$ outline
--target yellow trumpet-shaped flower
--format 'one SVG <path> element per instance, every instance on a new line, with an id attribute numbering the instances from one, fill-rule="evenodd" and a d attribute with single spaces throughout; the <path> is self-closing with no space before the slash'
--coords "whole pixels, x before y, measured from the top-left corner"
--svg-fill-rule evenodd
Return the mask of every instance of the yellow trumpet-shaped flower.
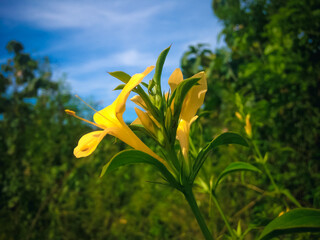
<path id="1" fill-rule="evenodd" d="M 89 133 L 80 138 L 77 146 L 74 150 L 74 154 L 77 158 L 89 156 L 96 148 L 106 134 L 110 134 L 124 142 L 135 149 L 142 151 L 148 154 L 157 159 L 164 164 L 167 165 L 162 158 L 157 155 L 140 140 L 125 123 L 122 116 L 125 110 L 126 106 L 126 102 L 129 95 L 132 90 L 142 81 L 144 77 L 152 71 L 154 67 L 152 66 L 146 69 L 143 73 L 133 75 L 114 102 L 110 105 L 102 110 L 95 113 L 93 117 L 94 121 L 95 122 L 91 122 L 77 116 L 74 111 L 66 110 L 67 113 L 92 124 L 104 130 L 94 131 Z"/>
<path id="2" fill-rule="evenodd" d="M 182 107 L 180 115 L 180 119 L 179 124 L 177 130 L 177 139 L 179 140 L 183 155 L 186 160 L 188 159 L 189 143 L 189 134 L 191 125 L 197 118 L 196 114 L 198 110 L 202 105 L 204 101 L 205 94 L 207 90 L 207 84 L 206 77 L 204 72 L 199 72 L 192 77 L 196 78 L 199 77 L 198 85 L 193 86 L 188 93 L 185 98 Z M 169 78 L 169 83 L 172 93 L 175 89 L 179 83 L 183 81 L 183 77 L 182 73 L 180 69 L 176 69 Z"/>

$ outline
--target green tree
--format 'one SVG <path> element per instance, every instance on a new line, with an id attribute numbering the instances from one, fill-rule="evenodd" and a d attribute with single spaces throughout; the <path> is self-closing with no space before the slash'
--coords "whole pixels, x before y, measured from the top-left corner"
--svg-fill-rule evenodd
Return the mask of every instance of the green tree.
<path id="1" fill-rule="evenodd" d="M 226 46 L 213 51 L 204 45 L 192 46 L 184 55 L 181 62 L 184 75 L 188 77 L 200 70 L 205 70 L 208 77 L 208 96 L 205 103 L 206 118 L 199 119 L 209 127 L 204 127 L 204 132 L 207 139 L 223 130 L 222 126 L 235 131 L 241 130 L 245 133 L 243 124 L 235 117 L 235 112 L 241 112 L 243 117 L 250 113 L 255 143 L 261 151 L 262 156 L 268 152 L 268 164 L 277 183 L 283 188 L 289 189 L 303 206 L 320 208 L 319 146 L 320 118 L 320 88 L 319 84 L 320 76 L 320 35 L 318 30 L 320 26 L 319 1 L 309 1 L 289 0 L 283 1 L 269 0 L 213 0 L 212 5 L 215 14 L 221 21 L 224 27 L 219 37 L 225 41 Z M 268 201 L 255 201 L 252 195 L 243 195 L 235 193 L 223 196 L 226 204 L 233 204 L 237 208 L 250 200 L 256 203 L 252 206 L 251 217 L 256 221 L 262 223 L 278 211 L 275 205 Z M 215 166 L 211 168 L 212 173 L 218 172 L 220 168 L 232 159 L 253 161 L 255 151 L 252 147 L 250 151 L 236 156 L 232 153 L 221 154 L 228 157 L 213 159 Z M 265 176 L 256 181 L 256 185 L 265 188 L 270 181 Z M 234 197 L 237 201 L 227 200 Z"/>
<path id="2" fill-rule="evenodd" d="M 0 133 L 1 170 L 0 174 L 1 206 L 0 212 L 1 224 L 0 239 L 44 238 L 40 230 L 38 237 L 31 235 L 35 228 L 50 223 L 49 207 L 54 195 L 59 191 L 64 180 L 75 165 L 72 161 L 72 146 L 74 142 L 70 133 L 80 133 L 81 129 L 85 129 L 85 126 L 73 120 L 65 118 L 64 109 L 66 104 L 73 105 L 71 95 L 65 91 L 62 84 L 53 80 L 48 59 L 37 61 L 28 54 L 23 52 L 23 47 L 21 43 L 12 40 L 7 46 L 7 50 L 14 56 L 1 66 L 1 97 L 0 112 L 4 118 L 0 122 Z M 69 132 L 70 134 L 63 134 Z"/>

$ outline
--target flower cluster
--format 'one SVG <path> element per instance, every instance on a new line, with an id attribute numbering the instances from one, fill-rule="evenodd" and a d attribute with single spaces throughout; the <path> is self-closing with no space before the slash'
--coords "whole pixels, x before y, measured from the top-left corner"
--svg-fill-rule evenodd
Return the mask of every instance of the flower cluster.
<path id="1" fill-rule="evenodd" d="M 134 150 L 125 150 L 115 155 L 103 168 L 100 176 L 121 166 L 136 163 L 146 163 L 154 166 L 162 175 L 167 184 L 183 193 L 193 212 L 206 239 L 212 239 L 212 235 L 207 227 L 198 207 L 192 191 L 192 186 L 210 151 L 218 146 L 232 143 L 247 146 L 246 141 L 235 133 L 224 133 L 214 139 L 194 154 L 189 154 L 189 137 L 191 125 L 198 119 L 197 112 L 203 104 L 207 88 L 206 74 L 201 71 L 190 78 L 184 79 L 180 69 L 176 69 L 167 80 L 170 87 L 169 92 L 163 93 L 161 89 L 161 75 L 164 62 L 170 48 L 166 48 L 160 55 L 155 66 L 147 67 L 145 71 L 131 76 L 121 71 L 109 73 L 124 83 L 115 88 L 122 91 L 112 104 L 99 111 L 95 111 L 92 122 L 77 116 L 74 111 L 65 110 L 69 114 L 102 129 L 88 133 L 81 137 L 73 154 L 78 158 L 88 156 L 93 152 L 104 137 L 108 134 L 117 138 L 131 146 Z M 124 122 L 123 117 L 126 107 L 126 103 L 131 92 L 138 94 L 130 99 L 139 107 L 135 108 L 138 118 L 128 125 Z M 139 130 L 151 137 L 158 147 L 156 153 L 138 138 L 133 130 Z M 142 80 L 154 70 L 153 78 L 147 84 Z M 216 186 L 222 177 L 235 170 L 233 166 L 232 171 L 223 172 L 217 181 Z M 243 164 L 235 168 L 243 170 Z M 246 164 L 244 168 L 254 171 L 249 167 Z"/>
<path id="2" fill-rule="evenodd" d="M 90 123 L 95 126 L 102 129 L 88 133 L 81 137 L 74 151 L 74 155 L 78 158 L 88 156 L 93 152 L 104 137 L 109 134 L 119 139 L 135 149 L 145 153 L 156 159 L 178 178 L 180 169 L 185 169 L 185 174 L 190 174 L 192 163 L 191 165 L 189 154 L 189 138 L 190 126 L 198 117 L 196 113 L 203 103 L 207 87 L 206 77 L 204 72 L 200 72 L 189 79 L 183 81 L 183 74 L 179 68 L 174 71 L 169 78 L 170 91 L 159 96 L 157 89 L 160 82 L 155 82 L 155 78 L 149 82 L 147 94 L 140 85 L 142 81 L 155 67 L 149 66 L 144 72 L 136 74 L 131 77 L 123 74 L 122 79 L 125 83 L 122 87 L 122 91 L 113 103 L 105 108 L 96 112 L 93 116 L 93 122 L 89 121 L 77 116 L 76 113 L 70 110 L 65 110 L 68 114 Z M 138 118 L 130 124 L 133 126 L 142 126 L 164 149 L 160 156 L 150 149 L 146 144 L 141 141 L 128 125 L 124 122 L 123 117 L 126 108 L 126 104 L 129 94 L 133 91 L 139 93 L 130 99 L 142 109 L 135 108 Z M 176 138 L 180 144 L 181 154 L 174 153 L 174 147 Z"/>

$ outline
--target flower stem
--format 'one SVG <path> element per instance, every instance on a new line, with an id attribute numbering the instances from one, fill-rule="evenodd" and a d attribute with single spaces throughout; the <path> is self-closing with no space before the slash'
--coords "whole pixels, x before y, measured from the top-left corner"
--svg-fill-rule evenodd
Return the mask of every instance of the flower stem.
<path id="1" fill-rule="evenodd" d="M 212 194 L 212 199 L 216 206 L 221 216 L 222 217 L 229 232 L 229 233 L 234 240 L 235 236 L 234 233 L 223 211 L 214 193 L 212 191 L 211 196 Z"/>
<path id="2" fill-rule="evenodd" d="M 193 213 L 196 218 L 199 225 L 204 236 L 206 240 L 213 240 L 213 238 L 209 230 L 201 213 L 195 199 L 194 195 L 192 191 L 192 187 L 190 186 L 186 186 L 184 189 L 183 193 L 192 210 Z"/>
<path id="3" fill-rule="evenodd" d="M 279 193 L 279 188 L 277 184 L 276 184 L 272 175 L 269 170 L 269 169 L 265 163 L 263 163 L 263 166 L 266 173 L 269 179 L 274 187 L 277 193 L 278 191 Z"/>

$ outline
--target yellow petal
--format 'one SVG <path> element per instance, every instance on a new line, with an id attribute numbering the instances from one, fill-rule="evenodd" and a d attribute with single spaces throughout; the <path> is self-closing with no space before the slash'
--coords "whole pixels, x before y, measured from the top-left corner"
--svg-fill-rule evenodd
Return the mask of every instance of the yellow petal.
<path id="1" fill-rule="evenodd" d="M 146 112 L 144 112 L 141 110 L 137 108 L 135 108 L 136 114 L 137 112 L 138 117 L 140 120 L 140 121 L 144 127 L 146 129 L 152 133 L 155 134 L 155 128 L 154 124 L 152 120 Z"/>
<path id="2" fill-rule="evenodd" d="M 168 100 L 169 94 L 169 92 L 166 92 L 164 96 L 165 96 L 165 100 Z"/>
<path id="3" fill-rule="evenodd" d="M 146 104 L 145 103 L 142 98 L 138 95 L 135 95 L 135 96 L 130 99 L 130 100 L 142 108 L 146 110 L 147 110 Z"/>
<path id="4" fill-rule="evenodd" d="M 190 124 L 186 121 L 182 119 L 181 119 L 178 126 L 177 131 L 177 137 L 180 143 L 181 148 L 183 156 L 187 161 L 188 156 L 189 146 L 189 138 Z"/>
<path id="5" fill-rule="evenodd" d="M 201 72 L 196 74 L 192 77 L 199 77 L 201 78 L 198 82 L 199 85 L 194 85 L 188 93 L 184 101 L 180 115 L 181 119 L 183 119 L 188 122 L 190 122 L 192 118 L 196 115 L 196 113 L 198 110 L 202 105 L 204 101 L 205 94 L 207 91 L 207 85 L 206 76 L 204 72 Z"/>
<path id="6" fill-rule="evenodd" d="M 142 123 L 139 118 L 137 118 L 129 125 L 142 125 Z"/>
<path id="7" fill-rule="evenodd" d="M 176 88 L 183 80 L 183 75 L 180 69 L 178 68 L 174 70 L 174 71 L 169 78 L 168 83 L 171 89 L 171 92 L 173 92 Z"/>
<path id="8" fill-rule="evenodd" d="M 146 69 L 143 73 L 133 75 L 126 85 L 125 86 L 117 98 L 112 104 L 95 114 L 94 115 L 94 121 L 100 125 L 101 125 L 107 128 L 108 127 L 112 127 L 116 126 L 123 125 L 124 123 L 122 116 L 125 110 L 126 102 L 129 95 L 132 90 L 139 84 L 140 84 L 144 77 L 152 71 L 154 67 L 152 66 Z"/>
<path id="9" fill-rule="evenodd" d="M 182 119 L 180 121 L 177 130 L 177 139 L 179 140 L 182 152 L 183 155 L 185 159 L 188 159 L 189 143 L 189 135 L 191 124 L 199 117 L 196 115 L 188 122 Z"/>
<path id="10" fill-rule="evenodd" d="M 157 159 L 161 162 L 167 167 L 168 167 L 167 163 L 143 143 L 125 123 L 122 117 L 125 107 L 126 101 L 130 93 L 143 79 L 146 75 L 152 71 L 154 67 L 152 66 L 146 69 L 143 73 L 139 74 L 135 74 L 129 81 L 123 89 L 120 94 L 117 98 L 112 104 L 100 111 L 94 114 L 94 121 L 100 126 L 106 130 L 102 131 L 96 131 L 85 135 L 80 139 L 77 147 L 75 148 L 74 153 L 77 157 L 82 157 L 90 155 L 96 148 L 99 143 L 102 139 L 107 133 L 119 139 L 135 149 L 142 151 L 148 154 Z"/>
<path id="11" fill-rule="evenodd" d="M 191 120 L 189 124 L 189 128 L 190 127 L 192 123 L 198 119 L 198 115 L 195 115 Z"/>
<path id="12" fill-rule="evenodd" d="M 140 84 L 144 77 L 150 73 L 154 68 L 154 66 L 149 66 L 144 72 L 140 74 L 136 74 L 132 76 L 132 77 L 129 81 L 125 86 L 116 100 L 116 113 L 121 115 L 122 118 L 122 115 L 125 110 L 125 104 L 130 93 L 136 86 Z"/>
<path id="13" fill-rule="evenodd" d="M 91 154 L 96 148 L 103 138 L 108 132 L 108 130 L 103 130 L 105 131 L 96 131 L 88 133 L 81 137 L 76 148 L 74 150 L 74 155 L 78 158 L 85 157 Z"/>

